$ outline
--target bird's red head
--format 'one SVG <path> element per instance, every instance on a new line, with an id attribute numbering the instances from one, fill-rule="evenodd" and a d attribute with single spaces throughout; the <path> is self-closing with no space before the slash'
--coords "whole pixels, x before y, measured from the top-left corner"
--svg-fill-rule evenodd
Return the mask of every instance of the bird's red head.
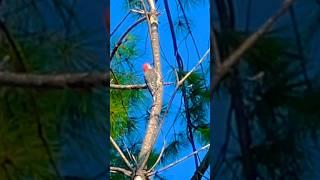
<path id="1" fill-rule="evenodd" d="M 143 65 L 143 71 L 145 72 L 150 69 L 152 69 L 150 65 L 151 64 L 146 63 L 144 64 Z"/>

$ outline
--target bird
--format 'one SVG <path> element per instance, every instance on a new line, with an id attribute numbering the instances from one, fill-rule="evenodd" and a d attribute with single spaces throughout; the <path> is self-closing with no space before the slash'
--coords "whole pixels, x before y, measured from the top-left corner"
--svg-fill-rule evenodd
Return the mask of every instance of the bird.
<path id="1" fill-rule="evenodd" d="M 144 79 L 148 89 L 152 96 L 153 98 L 157 89 L 157 74 L 155 70 L 150 64 L 146 63 L 143 64 Z"/>

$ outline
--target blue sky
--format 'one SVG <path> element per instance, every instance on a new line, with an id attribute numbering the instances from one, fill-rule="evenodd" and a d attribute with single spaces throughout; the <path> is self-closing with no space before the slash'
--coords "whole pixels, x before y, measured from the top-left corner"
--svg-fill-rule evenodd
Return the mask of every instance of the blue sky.
<path id="1" fill-rule="evenodd" d="M 201 57 L 209 47 L 209 2 L 203 0 L 203 3 L 188 9 L 186 9 L 187 16 L 191 21 L 191 28 L 196 41 L 197 46 Z M 162 62 L 162 72 L 166 82 L 174 80 L 174 74 L 169 66 L 173 66 L 177 67 L 175 59 L 173 55 L 173 49 L 169 26 L 167 20 L 163 4 L 163 1 L 158 1 L 157 7 L 161 14 L 159 17 L 159 24 L 160 44 L 162 51 L 161 64 Z M 142 83 L 143 79 L 143 76 L 141 67 L 144 62 L 152 63 L 152 58 L 151 49 L 147 35 L 146 23 L 134 29 L 133 33 L 138 40 L 137 47 L 140 53 L 140 57 L 135 59 L 135 67 L 137 74 Z M 184 67 L 189 70 L 198 62 L 198 58 L 190 37 L 184 42 L 180 44 L 185 35 L 184 31 L 181 33 L 177 33 L 178 43 L 180 46 L 179 51 L 184 61 Z M 189 158 L 189 159 L 165 172 L 160 174 L 169 179 L 189 179 L 192 175 L 194 171 L 194 158 Z M 124 6 L 124 0 L 120 0 L 116 1 L 111 1 L 110 5 L 111 15 L 111 27 L 110 31 L 112 32 L 114 28 L 121 20 L 127 12 Z M 180 102 L 180 95 L 178 94 L 175 98 L 168 117 L 165 119 L 165 123 L 163 127 L 164 133 L 165 135 L 169 126 L 170 127 L 181 103 Z M 117 39 L 123 32 L 134 20 L 130 17 L 119 29 L 111 39 L 111 43 L 117 40 Z M 164 102 L 167 103 L 173 92 L 173 86 L 164 88 Z M 177 15 L 176 5 L 175 1 L 169 1 L 169 4 L 172 16 L 175 22 Z M 163 137 L 160 133 L 155 149 L 159 150 L 162 146 L 163 141 Z M 189 147 L 179 153 L 179 159 L 193 151 Z M 185 128 L 180 125 L 183 119 L 181 117 L 175 125 L 177 130 L 184 130 Z M 203 65 L 204 69 L 209 71 L 209 59 L 207 59 Z M 197 149 L 201 148 L 204 144 L 197 144 Z M 145 130 L 144 124 L 141 124 L 141 131 Z M 170 141 L 171 130 L 166 139 Z M 206 72 L 208 79 L 209 77 L 209 72 Z M 209 110 L 208 112 L 208 123 L 209 121 Z M 200 154 L 201 158 L 205 152 Z M 207 80 L 207 84 L 209 87 L 209 83 Z M 142 132 L 139 136 L 143 136 Z M 147 108 L 150 105 L 146 104 Z M 142 112 L 143 115 L 146 112 Z"/>

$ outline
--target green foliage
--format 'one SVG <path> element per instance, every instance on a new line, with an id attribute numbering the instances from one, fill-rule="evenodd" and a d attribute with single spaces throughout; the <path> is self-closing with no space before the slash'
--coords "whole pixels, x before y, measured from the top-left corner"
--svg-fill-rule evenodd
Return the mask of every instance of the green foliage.
<path id="1" fill-rule="evenodd" d="M 248 113 L 254 113 L 255 119 L 260 131 L 254 133 L 255 139 L 261 139 L 253 150 L 256 163 L 261 165 L 261 172 L 265 177 L 272 176 L 279 173 L 280 175 L 286 172 L 294 174 L 299 171 L 303 171 L 301 161 L 307 161 L 307 153 L 300 148 L 298 142 L 300 132 L 297 128 L 306 122 L 301 121 L 297 124 L 298 116 L 292 118 L 290 108 L 296 100 L 303 96 L 304 83 L 300 80 L 299 73 L 299 61 L 294 61 L 283 54 L 290 49 L 290 46 L 282 44 L 284 41 L 277 37 L 263 37 L 254 48 L 250 49 L 246 57 L 250 69 L 249 73 L 252 74 L 263 71 L 265 75 L 259 82 L 247 86 L 246 91 L 246 97 L 250 100 L 250 105 L 254 109 Z M 305 140 L 305 137 L 300 140 Z M 284 143 L 286 148 L 283 148 Z"/>
<path id="2" fill-rule="evenodd" d="M 303 96 L 297 97 L 289 104 L 289 108 L 288 112 L 290 113 L 290 116 L 289 116 L 292 121 L 292 123 L 297 125 L 296 129 L 297 133 L 302 134 L 300 135 L 306 136 L 310 135 L 317 144 L 318 140 L 317 136 L 318 137 L 320 125 L 319 116 L 320 118 L 320 113 L 318 109 L 320 100 L 320 93 L 317 87 L 313 92 L 309 92 L 305 95 Z"/>
<path id="3" fill-rule="evenodd" d="M 206 125 L 200 126 L 198 127 L 197 130 L 198 135 L 201 141 L 202 142 L 209 143 L 210 141 L 210 128 L 209 124 L 204 124 Z"/>
<path id="4" fill-rule="evenodd" d="M 6 169 L 2 168 L 0 171 L 0 175 L 1 179 L 6 179 L 10 177 L 22 178 L 26 177 L 41 178 L 39 177 L 46 178 L 53 177 L 53 174 L 48 169 L 48 157 L 38 133 L 37 118 L 36 116 L 41 116 L 39 112 L 35 112 L 39 114 L 34 114 L 33 107 L 30 107 L 30 92 L 17 89 L 3 88 L 1 89 L 0 112 L 0 131 L 3 136 L 1 140 L 0 153 L 0 162 L 4 162 Z"/>
<path id="5" fill-rule="evenodd" d="M 180 150 L 189 146 L 188 141 L 184 133 L 182 132 L 178 132 L 180 133 L 174 133 L 172 141 L 167 145 L 164 151 L 163 156 L 161 160 L 161 163 L 165 163 L 168 162 L 173 159 L 174 160 L 178 157 L 177 155 L 179 154 Z"/>
<path id="6" fill-rule="evenodd" d="M 142 91 L 130 90 L 123 90 L 111 89 L 110 92 L 110 132 L 112 137 L 118 137 L 127 133 L 134 130 L 136 125 L 137 124 L 133 118 L 129 118 L 129 116 L 131 109 L 137 101 L 141 100 L 142 96 Z M 122 64 L 118 64 L 118 66 L 114 66 L 119 72 L 116 77 L 113 76 L 111 81 L 116 81 L 120 84 L 135 84 L 132 82 L 137 82 L 138 80 L 132 72 L 124 70 L 125 66 Z M 123 74 L 122 75 L 121 70 L 123 70 Z"/>
<path id="7" fill-rule="evenodd" d="M 142 6 L 141 0 L 128 0 L 125 5 L 127 5 L 125 6 L 129 9 L 143 9 L 143 4 Z"/>
<path id="8" fill-rule="evenodd" d="M 131 131 L 135 129 L 136 124 L 133 119 L 130 119 L 128 114 L 130 105 L 134 94 L 136 96 L 139 94 L 129 90 L 123 91 L 111 90 L 110 93 L 110 102 L 111 100 L 110 109 L 110 128 L 111 136 L 113 137 L 117 137 Z"/>
<path id="9" fill-rule="evenodd" d="M 106 133 L 105 122 L 101 122 L 101 117 L 105 117 L 105 89 L 59 90 L 39 89 L 41 90 L 0 87 L 0 131 L 3 136 L 0 147 L 0 162 L 5 162 L 6 168 L 0 168 L 0 179 L 6 179 L 10 177 L 16 179 L 30 178 L 35 179 L 55 179 L 56 175 L 52 168 L 46 148 L 49 148 L 55 162 L 68 160 L 61 158 L 61 148 L 67 138 L 73 137 L 79 147 L 79 151 L 93 154 L 97 161 L 102 161 L 96 157 L 101 151 L 93 141 L 82 137 L 85 130 L 83 126 L 88 120 L 97 132 Z M 42 5 L 51 10 L 66 10 L 73 15 L 69 19 L 68 27 L 60 27 L 56 30 L 48 25 L 46 14 L 42 14 L 43 10 L 39 3 L 32 0 L 27 2 L 7 3 L 4 10 L 6 20 L 5 24 L 18 48 L 19 54 L 13 51 L 12 46 L 4 35 L 0 42 L 0 57 L 9 56 L 8 71 L 19 71 L 18 63 L 26 68 L 26 73 L 49 73 L 68 72 L 68 73 L 102 69 L 97 60 L 98 56 L 95 48 L 97 42 L 93 37 L 98 30 L 94 29 L 87 32 L 71 31 L 69 26 L 77 19 L 72 7 L 68 3 L 55 0 L 54 7 Z M 45 144 L 40 136 L 40 131 L 46 140 Z M 72 130 L 66 130 L 66 126 L 72 126 Z"/>
<path id="10" fill-rule="evenodd" d="M 110 65 L 114 68 L 122 64 L 121 62 L 124 60 L 130 60 L 134 59 L 138 57 L 137 42 L 137 38 L 134 36 L 130 34 L 128 34 L 125 38 L 122 43 L 119 47 L 116 53 L 114 59 L 115 57 L 116 62 L 112 62 L 112 65 Z M 130 63 L 129 67 L 131 65 Z M 115 44 L 114 42 L 113 44 Z M 115 64 L 116 63 L 118 64 Z"/>
<path id="11" fill-rule="evenodd" d="M 203 140 L 206 144 L 210 141 L 208 116 L 208 108 L 210 101 L 210 95 L 209 90 L 205 87 L 202 74 L 199 72 L 194 72 L 186 79 L 185 84 L 186 90 L 188 103 L 189 107 L 188 111 L 190 115 L 192 126 L 195 130 L 199 138 L 199 140 Z M 184 76 L 185 72 L 181 75 Z"/>
<path id="12" fill-rule="evenodd" d="M 306 83 L 301 77 L 301 65 L 299 60 L 293 59 L 289 52 L 293 51 L 294 46 L 291 45 L 292 40 L 290 39 L 268 35 L 258 40 L 254 47 L 250 48 L 244 57 L 245 62 L 240 65 L 240 75 L 243 85 L 245 108 L 248 112 L 250 124 L 252 128 L 251 133 L 254 140 L 251 151 L 254 163 L 257 167 L 259 174 L 265 178 L 272 177 L 280 177 L 287 173 L 293 175 L 302 176 L 298 172 L 310 170 L 306 164 L 312 163 L 309 158 L 309 149 L 302 147 L 309 143 L 302 143 L 308 141 L 309 137 L 318 133 L 319 125 L 318 120 L 319 114 L 316 110 L 318 95 L 317 91 L 314 92 L 306 91 Z M 229 37 L 230 43 L 234 48 L 243 39 L 241 33 L 235 33 Z M 254 80 L 248 80 L 248 78 L 260 72 L 264 74 L 260 79 Z"/>
<path id="13" fill-rule="evenodd" d="M 258 40 L 254 47 L 249 50 L 245 57 L 247 61 L 250 66 L 250 70 L 254 73 L 256 73 L 260 71 L 266 71 L 269 73 L 274 73 L 270 75 L 272 75 L 279 72 L 278 71 L 282 69 L 280 68 L 284 68 L 289 64 L 284 64 L 283 58 L 282 60 L 281 58 L 283 53 L 285 52 L 287 44 L 284 44 L 285 41 L 286 43 L 291 40 L 285 39 L 269 37 L 262 37 L 262 38 Z"/>
<path id="14" fill-rule="evenodd" d="M 153 166 L 159 157 L 160 154 L 158 153 L 154 153 L 156 152 L 152 151 L 149 158 L 147 162 L 147 167 L 150 168 Z"/>
<path id="15" fill-rule="evenodd" d="M 295 138 L 290 134 L 286 134 L 283 136 L 275 136 L 269 141 L 267 140 L 258 145 L 253 147 L 252 150 L 253 160 L 255 164 L 259 164 L 258 168 L 261 174 L 266 177 L 270 176 L 274 176 L 280 172 L 279 177 L 282 176 L 282 172 L 286 172 L 290 174 L 295 174 L 297 170 L 304 171 L 302 164 L 300 163 L 301 159 L 305 159 L 304 154 L 302 148 L 298 148 L 296 142 Z"/>
<path id="16" fill-rule="evenodd" d="M 127 90 L 129 91 L 111 89 L 111 107 L 110 111 L 111 121 L 111 135 L 118 140 L 119 146 L 126 152 L 126 144 L 133 143 L 131 137 L 134 136 L 139 139 L 134 148 L 128 148 L 131 153 L 137 156 L 141 147 L 141 141 L 144 136 L 144 130 L 149 119 L 150 108 L 151 104 L 151 100 L 148 90 L 143 90 L 139 91 L 135 90 Z M 139 40 L 145 37 L 146 34 L 137 34 L 137 36 L 130 34 L 123 41 L 115 55 L 111 63 L 111 68 L 113 72 L 111 76 L 111 83 L 118 84 L 137 84 L 142 81 L 141 73 L 141 68 L 137 69 L 136 66 L 137 61 L 143 60 L 147 56 L 152 56 L 151 52 L 146 52 L 146 45 L 149 45 L 149 39 L 146 39 L 145 46 L 139 44 Z M 209 92 L 203 83 L 204 79 L 200 73 L 194 73 L 185 81 L 186 91 L 188 101 L 190 109 L 186 110 L 191 112 L 191 119 L 194 123 L 193 132 L 197 137 L 204 142 L 209 142 L 208 119 L 207 113 L 209 101 Z M 181 112 L 177 112 L 176 118 L 184 120 L 182 126 L 179 125 L 179 134 L 173 126 L 175 132 L 173 136 L 170 135 L 170 142 L 166 148 L 161 160 L 161 166 L 165 162 L 169 162 L 177 157 L 184 148 L 191 147 L 187 137 L 187 133 L 184 128 L 186 124 L 184 116 L 185 112 L 181 108 Z M 126 10 L 132 9 L 139 10 L 143 9 L 141 1 L 137 0 L 126 1 Z M 120 157 L 117 156 L 117 152 L 111 151 L 114 160 L 110 162 L 112 166 L 125 167 Z M 187 25 L 182 15 L 180 6 L 178 4 L 177 8 L 179 12 L 179 21 L 183 31 L 187 32 L 185 28 Z M 158 157 L 158 153 L 152 152 L 147 165 L 150 168 Z M 181 1 L 182 3 L 195 4 L 201 1 Z M 112 42 L 117 42 L 119 38 L 113 35 Z M 165 105 L 161 112 L 162 116 L 166 109 Z M 112 175 L 112 179 L 121 178 L 121 177 Z M 168 97 L 163 96 L 163 100 L 167 101 Z M 165 121 L 171 117 L 163 117 Z M 130 14 L 130 16 L 136 18 L 134 14 Z M 164 82 L 168 82 L 164 75 Z M 168 129 L 161 129 L 165 132 Z M 182 42 L 186 40 L 185 36 Z M 170 114 L 172 109 L 168 110 Z M 174 125 L 178 123 L 175 120 Z M 140 26 L 145 27 L 146 24 Z M 165 64 L 165 60 L 161 63 Z M 146 121 L 138 121 L 142 119 Z M 144 96 L 145 91 L 147 94 Z M 140 64 L 143 62 L 137 62 Z M 183 128 L 182 132 L 180 128 Z"/>

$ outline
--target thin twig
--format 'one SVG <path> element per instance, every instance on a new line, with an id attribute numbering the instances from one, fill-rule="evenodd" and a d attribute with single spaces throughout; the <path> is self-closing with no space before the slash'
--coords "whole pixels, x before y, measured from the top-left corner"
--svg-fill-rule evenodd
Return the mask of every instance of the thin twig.
<path id="1" fill-rule="evenodd" d="M 38 111 L 37 104 L 34 93 L 32 90 L 31 94 L 31 98 L 32 100 L 30 101 L 32 114 L 33 113 L 35 115 L 37 126 L 37 130 L 38 136 L 41 141 L 44 148 L 47 154 L 50 163 L 57 177 L 57 179 L 62 179 L 61 175 L 55 161 L 51 151 L 50 148 L 49 143 L 46 138 L 44 133 L 43 124 L 42 124 L 40 115 Z M 18 71 L 26 73 L 26 71 L 27 71 L 25 66 L 24 61 L 25 60 L 23 54 L 19 45 L 11 34 L 5 23 L 0 19 L 0 29 L 2 30 L 6 37 L 13 51 L 13 52 L 17 58 L 14 62 L 14 67 L 16 71 Z"/>
<path id="2" fill-rule="evenodd" d="M 186 23 L 187 29 L 190 35 L 194 46 L 197 54 L 198 58 L 200 58 L 200 53 L 197 45 L 195 39 L 191 30 L 190 24 L 187 17 L 186 13 L 183 6 L 181 2 L 181 0 L 178 0 L 178 2 L 180 6 L 182 13 Z M 200 65 L 202 74 L 204 77 L 205 75 L 202 65 Z M 203 78 L 206 89 L 208 89 L 207 85 L 205 81 L 205 77 L 204 80 Z"/>
<path id="3" fill-rule="evenodd" d="M 205 60 L 207 55 L 208 55 L 210 51 L 210 47 L 207 51 L 193 68 L 179 81 L 178 82 L 174 91 L 173 94 L 170 99 L 167 107 L 162 118 L 163 119 L 165 118 L 169 111 L 169 109 L 170 109 L 174 98 L 179 88 L 182 84 L 188 77 L 189 76 L 190 76 L 192 72 L 196 70 L 196 69 L 199 65 L 200 64 Z M 162 122 L 162 121 L 163 120 L 159 121 Z"/>
<path id="4" fill-rule="evenodd" d="M 110 34 L 110 37 L 114 35 L 113 34 L 116 32 L 114 31 L 118 31 L 117 30 L 125 20 L 130 14 L 132 12 L 129 11 L 126 15 L 114 29 Z"/>
<path id="5" fill-rule="evenodd" d="M 301 36 L 299 31 L 298 26 L 294 9 L 292 6 L 290 6 L 289 11 L 291 19 L 294 32 L 296 42 L 297 46 L 298 53 L 301 57 L 300 59 L 299 57 L 300 64 L 304 78 L 305 81 L 307 86 L 307 90 L 311 90 L 312 89 L 312 85 L 309 79 L 307 71 L 305 62 L 306 58 L 304 51 L 303 45 L 301 40 Z"/>
<path id="6" fill-rule="evenodd" d="M 163 155 L 165 148 L 166 143 L 164 140 L 163 145 L 163 146 L 157 159 L 153 166 L 148 170 L 148 173 L 152 171 L 160 161 Z"/>
<path id="7" fill-rule="evenodd" d="M 178 65 L 179 71 L 183 72 L 183 61 L 178 49 L 177 41 L 176 37 L 173 23 L 169 6 L 168 0 L 164 0 L 164 4 L 166 12 L 172 38 L 173 48 L 176 59 Z M 187 136 L 192 148 L 192 152 L 196 150 L 196 144 L 195 146 L 194 139 L 192 129 L 192 125 L 191 116 L 190 114 L 188 100 L 185 86 L 183 84 L 181 89 L 183 100 L 184 100 L 185 114 L 187 125 Z M 194 159 L 196 168 L 198 167 L 198 157 L 195 155 Z M 200 56 L 198 52 L 198 59 L 200 59 Z M 176 79 L 179 80 L 179 78 Z"/>
<path id="8" fill-rule="evenodd" d="M 133 168 L 131 164 L 126 157 L 120 148 L 116 143 L 110 135 L 110 141 L 116 150 L 122 158 L 125 163 L 129 169 L 133 171 Z"/>
<path id="9" fill-rule="evenodd" d="M 123 168 L 117 167 L 110 167 L 110 172 L 113 173 L 120 173 L 118 172 L 125 174 L 123 175 L 131 176 L 132 172 Z"/>
<path id="10" fill-rule="evenodd" d="M 114 89 L 125 90 L 132 90 L 143 89 L 147 89 L 147 85 L 146 84 L 142 84 L 126 85 L 114 84 L 110 84 L 110 88 Z M 172 82 L 166 82 L 168 83 L 164 83 L 164 85 L 171 85 L 175 83 Z"/>
<path id="11" fill-rule="evenodd" d="M 198 62 L 185 76 L 178 82 L 177 86 L 181 86 L 184 81 L 191 75 L 191 73 L 197 69 L 200 64 L 201 66 L 201 63 L 205 60 L 208 55 L 210 51 L 210 47 Z"/>
<path id="12" fill-rule="evenodd" d="M 87 88 L 99 86 L 106 86 L 108 82 L 109 73 L 99 73 L 97 72 L 87 73 L 59 74 L 40 74 L 20 73 L 4 72 L 0 72 L 0 85 L 5 86 L 21 87 L 28 88 L 55 88 L 59 89 L 70 88 Z"/>
<path id="13" fill-rule="evenodd" d="M 143 17 L 139 19 L 130 26 L 124 33 L 120 38 L 113 49 L 110 56 L 110 60 L 111 62 L 116 52 L 122 43 L 124 39 L 131 30 L 146 19 L 146 17 Z"/>
<path id="14" fill-rule="evenodd" d="M 187 159 L 195 154 L 197 154 L 201 151 L 206 149 L 210 147 L 210 144 L 207 145 L 201 148 L 196 151 L 195 151 L 184 157 L 179 160 L 176 161 L 156 171 L 149 173 L 148 172 L 148 176 L 153 176 L 151 175 L 157 174 L 170 168 L 183 161 Z"/>
<path id="15" fill-rule="evenodd" d="M 135 164 L 136 167 L 137 163 L 136 159 L 135 159 L 133 154 L 132 154 L 123 140 L 122 141 L 123 145 L 125 146 L 125 150 L 127 153 L 131 161 L 133 161 Z"/>
<path id="16" fill-rule="evenodd" d="M 210 149 L 206 154 L 204 158 L 202 160 L 199 166 L 196 170 L 194 174 L 191 178 L 191 180 L 198 180 L 202 178 L 203 177 L 205 177 L 204 174 L 208 168 L 210 163 Z"/>
<path id="17" fill-rule="evenodd" d="M 226 75 L 230 72 L 231 68 L 240 61 L 240 57 L 250 48 L 257 42 L 259 38 L 263 36 L 272 26 L 288 9 L 292 4 L 293 4 L 294 0 L 284 0 L 283 6 L 272 16 L 254 33 L 249 37 L 222 63 L 219 69 L 217 69 L 217 70 L 213 84 L 211 88 L 210 92 L 213 93 L 222 79 Z"/>

